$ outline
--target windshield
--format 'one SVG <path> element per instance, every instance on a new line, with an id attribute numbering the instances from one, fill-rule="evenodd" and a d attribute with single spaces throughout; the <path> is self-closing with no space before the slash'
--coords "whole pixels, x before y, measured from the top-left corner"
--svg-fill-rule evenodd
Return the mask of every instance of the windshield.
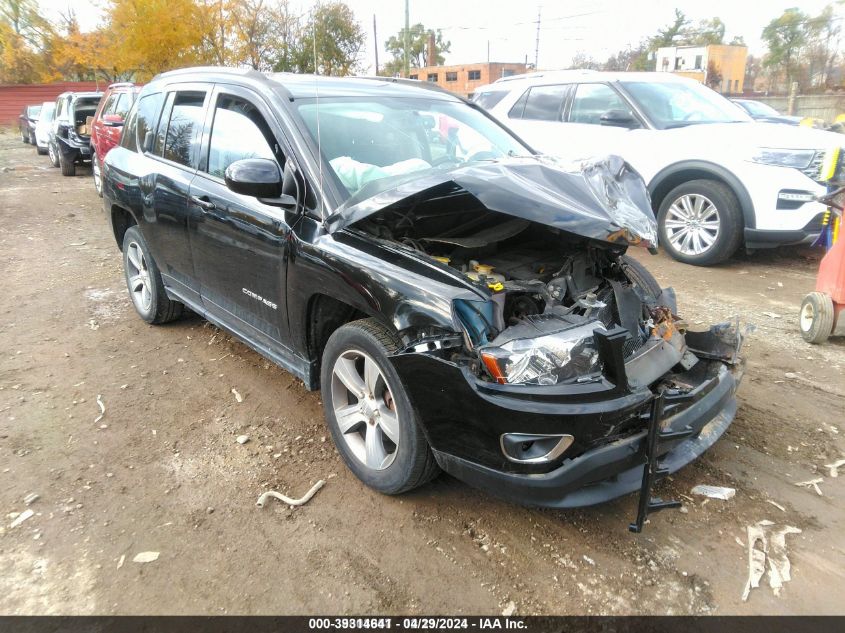
<path id="1" fill-rule="evenodd" d="M 726 123 L 751 121 L 750 117 L 725 98 L 708 88 L 698 83 L 677 82 L 624 82 L 625 88 L 658 129 L 666 129 L 704 123 Z"/>
<path id="2" fill-rule="evenodd" d="M 768 105 L 757 101 L 742 101 L 738 102 L 743 108 L 753 116 L 781 116 L 775 109 Z"/>
<path id="3" fill-rule="evenodd" d="M 38 116 L 41 109 L 41 105 L 34 105 L 32 106 L 28 106 L 27 109 L 27 115 L 31 118 L 37 117 Z"/>
<path id="4" fill-rule="evenodd" d="M 410 173 L 438 169 L 448 170 L 470 163 L 495 160 L 509 156 L 530 154 L 530 150 L 520 143 L 503 128 L 475 109 L 463 103 L 417 98 L 320 98 L 319 103 L 319 130 L 322 160 L 330 166 L 343 188 L 344 200 L 354 195 L 370 182 L 380 181 L 378 189 L 385 190 L 393 182 L 400 182 Z M 298 110 L 316 144 L 318 134 L 317 100 L 299 100 Z"/>

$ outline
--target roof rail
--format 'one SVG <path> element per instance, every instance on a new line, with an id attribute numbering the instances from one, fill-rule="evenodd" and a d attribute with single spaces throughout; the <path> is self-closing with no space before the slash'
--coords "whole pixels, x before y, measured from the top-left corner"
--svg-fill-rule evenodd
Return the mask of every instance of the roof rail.
<path id="1" fill-rule="evenodd" d="M 432 82 L 424 81 L 417 79 L 397 77 L 375 76 L 368 75 L 350 77 L 349 78 L 380 81 L 415 87 L 436 92 L 463 100 L 467 99 L 442 87 Z"/>
<path id="2" fill-rule="evenodd" d="M 161 78 L 169 78 L 183 75 L 206 74 L 227 74 L 245 76 L 251 76 L 257 78 L 267 79 L 266 75 L 251 68 L 236 68 L 224 66 L 198 66 L 176 69 L 160 73 L 153 78 L 153 80 Z"/>
<path id="3" fill-rule="evenodd" d="M 494 83 L 499 83 L 524 79 L 539 78 L 546 76 L 554 76 L 563 73 L 569 73 L 575 75 L 581 74 L 584 75 L 594 74 L 600 71 L 589 69 L 565 69 L 563 70 L 554 70 L 538 71 L 531 73 L 513 75 L 497 79 Z"/>

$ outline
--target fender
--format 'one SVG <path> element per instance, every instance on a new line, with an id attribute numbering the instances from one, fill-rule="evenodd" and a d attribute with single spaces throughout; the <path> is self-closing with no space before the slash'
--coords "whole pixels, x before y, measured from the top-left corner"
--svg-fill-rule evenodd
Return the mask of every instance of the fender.
<path id="1" fill-rule="evenodd" d="M 690 171 L 705 175 L 711 175 L 725 182 L 733 190 L 740 204 L 743 216 L 745 228 L 756 228 L 756 220 L 753 202 L 747 190 L 740 180 L 731 172 L 722 166 L 708 161 L 700 160 L 686 160 L 665 167 L 654 176 L 648 186 L 649 193 L 653 199 L 655 193 L 667 179 L 671 178 L 681 172 Z"/>

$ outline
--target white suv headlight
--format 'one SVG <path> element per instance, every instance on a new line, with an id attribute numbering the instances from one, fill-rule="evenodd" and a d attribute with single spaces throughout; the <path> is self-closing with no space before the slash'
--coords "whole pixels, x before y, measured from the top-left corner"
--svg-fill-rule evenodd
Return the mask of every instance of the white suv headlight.
<path id="1" fill-rule="evenodd" d="M 783 149 L 773 148 L 759 148 L 751 155 L 751 161 L 762 164 L 800 169 L 804 169 L 810 166 L 816 154 L 816 150 Z"/>

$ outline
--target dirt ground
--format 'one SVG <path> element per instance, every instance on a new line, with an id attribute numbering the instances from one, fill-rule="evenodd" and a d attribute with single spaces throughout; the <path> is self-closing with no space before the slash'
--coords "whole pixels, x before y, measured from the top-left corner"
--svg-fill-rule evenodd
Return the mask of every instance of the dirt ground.
<path id="1" fill-rule="evenodd" d="M 625 529 L 635 514 L 635 495 L 589 509 L 562 511 L 530 509 L 501 502 L 444 475 L 419 491 L 393 498 L 369 491 L 344 468 L 324 425 L 319 395 L 197 316 L 162 327 L 150 327 L 135 316 L 123 282 L 121 260 L 87 169 L 67 179 L 8 132 L 0 140 L 0 614 L 289 614 L 293 613 L 486 614 L 514 607 L 517 614 L 845 614 L 845 475 L 834 479 L 823 466 L 845 456 L 845 341 L 809 347 L 797 333 L 797 306 L 813 287 L 819 253 L 795 249 L 744 255 L 719 268 L 701 269 L 640 253 L 661 282 L 676 289 L 682 314 L 697 327 L 738 316 L 758 326 L 746 348 L 748 363 L 735 423 L 711 451 L 661 485 L 663 496 L 684 500 L 683 510 L 655 514 L 641 536 Z M 764 519 L 802 530 L 785 538 L 793 577 L 776 596 L 766 581 L 743 603 L 741 596 L 747 574 L 746 527 Z M 259 493 L 272 488 L 298 497 L 320 478 L 328 483 L 308 504 L 294 510 L 274 501 L 261 510 L 255 503 Z M 689 492 L 697 483 L 736 487 L 731 501 L 709 500 Z M 131 560 L 144 550 L 160 552 L 158 560 L 144 564 Z M 822 494 L 793 484 L 819 477 Z M 13 518 L 29 507 L 36 514 L 12 529 Z M 23 500 L 30 492 L 40 497 L 28 507 Z M 99 422 L 98 396 L 107 410 Z"/>

